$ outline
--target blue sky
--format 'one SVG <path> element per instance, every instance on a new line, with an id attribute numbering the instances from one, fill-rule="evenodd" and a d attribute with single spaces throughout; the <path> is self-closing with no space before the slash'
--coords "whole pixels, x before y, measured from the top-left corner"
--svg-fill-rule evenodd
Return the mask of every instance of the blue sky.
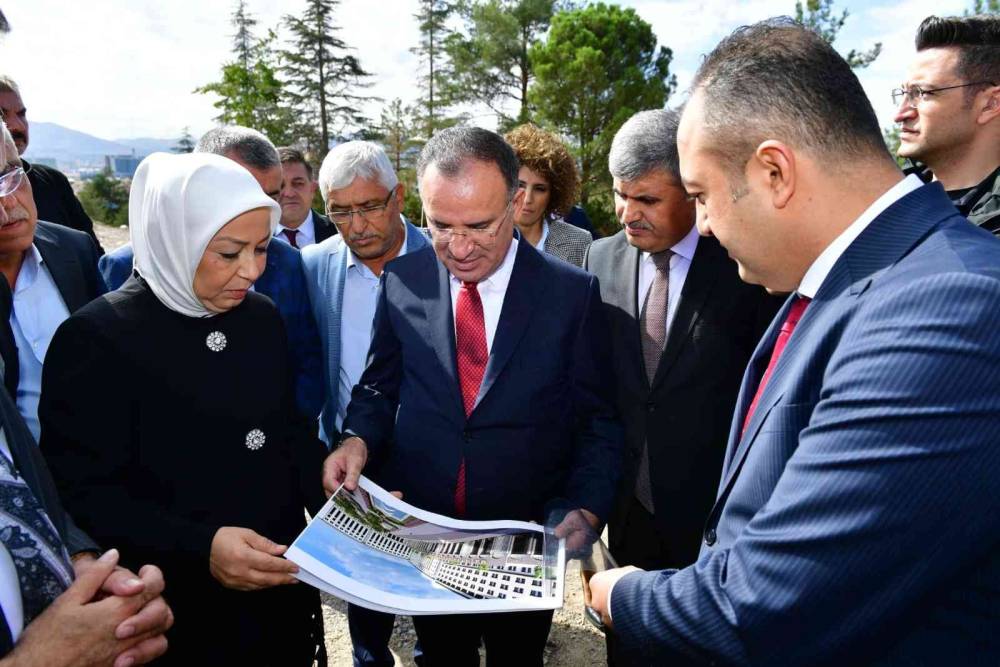
<path id="1" fill-rule="evenodd" d="M 222 62 L 230 57 L 230 14 L 234 3 L 227 0 L 91 0 L 85 3 L 62 0 L 0 0 L 14 31 L 0 45 L 0 59 L 6 72 L 20 82 L 31 119 L 54 122 L 108 139 L 145 136 L 176 137 L 186 125 L 197 135 L 213 126 L 212 97 L 194 94 L 192 89 L 216 79 Z M 891 123 L 892 107 L 888 92 L 904 78 L 916 27 L 927 14 L 956 14 L 972 4 L 970 0 L 908 0 L 864 2 L 853 0 L 835 5 L 852 13 L 836 45 L 844 51 L 883 42 L 883 54 L 871 67 L 858 73 L 884 126 Z M 675 101 L 680 101 L 701 56 L 736 26 L 794 11 L 794 0 L 625 0 L 617 4 L 633 7 L 652 26 L 661 43 L 673 48 L 680 91 Z M 363 65 L 376 75 L 370 93 L 388 100 L 397 97 L 409 102 L 416 97 L 417 61 L 408 49 L 418 41 L 414 0 L 342 0 L 340 19 L 343 37 L 356 49 Z M 262 28 L 275 26 L 283 14 L 300 12 L 305 0 L 248 0 L 249 9 L 256 15 Z M 381 104 L 372 104 L 364 111 L 377 119 Z M 489 127 L 493 120 L 482 116 L 479 123 Z"/>

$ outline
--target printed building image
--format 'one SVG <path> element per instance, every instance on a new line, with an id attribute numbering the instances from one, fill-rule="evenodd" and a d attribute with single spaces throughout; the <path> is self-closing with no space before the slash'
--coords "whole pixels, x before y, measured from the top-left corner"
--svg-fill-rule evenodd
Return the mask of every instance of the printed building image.
<path id="1" fill-rule="evenodd" d="M 545 577 L 542 536 L 529 533 L 499 534 L 481 534 L 469 539 L 419 539 L 407 535 L 426 522 L 378 506 L 364 490 L 358 489 L 354 494 L 338 493 L 330 510 L 322 519 L 348 537 L 391 556 L 407 561 L 428 578 L 456 593 L 469 598 L 488 599 L 539 598 L 556 595 L 556 579 Z"/>

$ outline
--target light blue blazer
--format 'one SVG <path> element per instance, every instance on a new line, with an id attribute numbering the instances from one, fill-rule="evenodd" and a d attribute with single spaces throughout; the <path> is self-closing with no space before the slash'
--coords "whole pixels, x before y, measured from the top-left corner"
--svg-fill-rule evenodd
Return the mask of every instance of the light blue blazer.
<path id="1" fill-rule="evenodd" d="M 320 333 L 324 374 L 324 398 L 320 421 L 322 438 L 331 446 L 336 444 L 336 418 L 339 407 L 339 376 L 341 349 L 341 311 L 349 250 L 339 233 L 320 243 L 307 246 L 301 252 L 312 310 Z M 429 240 L 422 231 L 404 219 L 407 228 L 406 247 L 407 255 L 429 245 Z"/>

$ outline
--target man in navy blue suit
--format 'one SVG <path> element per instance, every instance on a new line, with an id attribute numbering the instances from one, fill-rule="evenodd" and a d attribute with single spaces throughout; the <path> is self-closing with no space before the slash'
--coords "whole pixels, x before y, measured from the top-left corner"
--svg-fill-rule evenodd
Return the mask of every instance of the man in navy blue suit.
<path id="1" fill-rule="evenodd" d="M 340 444 L 324 465 L 324 484 L 331 493 L 342 483 L 353 489 L 362 468 L 384 487 L 401 491 L 408 502 L 434 512 L 475 520 L 496 519 L 545 520 L 548 510 L 575 508 L 597 529 L 611 509 L 620 466 L 621 430 L 614 413 L 606 327 L 596 278 L 513 239 L 513 220 L 524 196 L 517 186 L 518 161 L 512 149 L 495 133 L 477 128 L 454 128 L 440 132 L 426 144 L 417 167 L 422 201 L 433 245 L 398 258 L 384 267 L 376 309 L 368 366 L 355 388 L 344 419 Z M 484 642 L 490 664 L 541 665 L 552 612 L 523 613 L 416 617 L 414 621 L 426 665 L 479 665 L 479 645 Z"/>
<path id="2" fill-rule="evenodd" d="M 699 231 L 716 237 L 738 264 L 743 279 L 792 294 L 751 358 L 737 403 L 716 503 L 708 518 L 698 562 L 679 571 L 612 570 L 592 578 L 594 605 L 638 664 L 813 665 L 1000 665 L 1000 357 L 1000 242 L 958 215 L 941 186 L 903 177 L 885 149 L 876 117 L 852 69 L 821 37 L 785 18 L 738 29 L 707 57 L 698 73 L 677 134 L 683 186 L 697 202 Z"/>
<path id="3" fill-rule="evenodd" d="M 286 328 L 289 355 L 295 378 L 297 403 L 302 414 L 311 419 L 318 418 L 323 402 L 323 380 L 322 359 L 318 329 L 312 314 L 305 274 L 299 251 L 281 240 L 269 244 L 265 270 L 253 286 L 254 290 L 272 299 Z M 277 200 L 282 186 L 282 167 L 277 149 L 264 135 L 252 129 L 239 126 L 226 126 L 210 130 L 199 141 L 195 152 L 210 152 L 232 159 L 251 173 L 267 195 Z M 132 275 L 133 255 L 131 244 L 127 244 L 101 257 L 99 267 L 109 290 L 116 290 Z"/>

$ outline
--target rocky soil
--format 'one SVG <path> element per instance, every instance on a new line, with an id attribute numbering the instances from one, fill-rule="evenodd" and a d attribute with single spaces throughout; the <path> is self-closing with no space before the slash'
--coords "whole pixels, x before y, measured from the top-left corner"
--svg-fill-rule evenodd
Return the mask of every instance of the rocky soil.
<path id="1" fill-rule="evenodd" d="M 552 629 L 545 652 L 545 664 L 554 667 L 575 667 L 605 664 L 605 649 L 603 636 L 583 618 L 582 590 L 578 564 L 574 562 L 567 569 L 565 602 L 563 608 L 556 612 Z M 331 667 L 352 667 L 351 648 L 346 615 L 346 604 L 340 600 L 324 594 L 323 600 L 327 648 Z M 398 666 L 413 666 L 412 652 L 415 641 L 415 634 L 411 620 L 407 617 L 398 617 L 396 622 L 390 646 Z M 128 228 L 118 228 L 96 223 L 95 230 L 105 250 L 109 252 L 128 242 Z"/>

